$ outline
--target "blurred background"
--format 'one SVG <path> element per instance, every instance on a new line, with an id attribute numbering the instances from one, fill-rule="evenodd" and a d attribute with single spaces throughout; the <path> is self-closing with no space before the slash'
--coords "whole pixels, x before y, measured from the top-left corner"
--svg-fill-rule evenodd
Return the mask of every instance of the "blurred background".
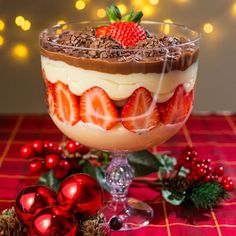
<path id="1" fill-rule="evenodd" d="M 188 25 L 202 33 L 202 40 L 198 81 L 195 108 L 195 112 L 208 111 L 208 112 L 229 111 L 236 111 L 236 78 L 235 74 L 236 66 L 236 1 L 230 0 L 132 0 L 128 1 L 124 0 L 117 1 L 99 0 L 20 0 L 0 0 L 0 109 L 0 113 L 41 113 L 46 112 L 46 107 L 44 103 L 44 89 L 41 77 L 39 48 L 38 41 L 38 35 L 41 30 L 54 24 L 73 21 L 88 20 L 105 19 L 106 15 L 105 8 L 113 2 L 117 4 L 124 14 L 132 5 L 137 10 L 142 10 L 145 16 L 143 20 L 150 20 L 171 22 Z"/>

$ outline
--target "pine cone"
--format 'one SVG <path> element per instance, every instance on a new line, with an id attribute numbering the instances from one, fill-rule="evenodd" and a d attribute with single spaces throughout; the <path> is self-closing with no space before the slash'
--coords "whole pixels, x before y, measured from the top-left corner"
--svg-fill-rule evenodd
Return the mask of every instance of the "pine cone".
<path id="1" fill-rule="evenodd" d="M 88 219 L 82 222 L 82 228 L 81 226 L 82 235 L 85 236 L 108 236 L 110 232 L 110 228 L 105 224 L 105 218 L 103 214 L 97 214 L 96 216 Z"/>
<path id="2" fill-rule="evenodd" d="M 176 177 L 169 179 L 166 180 L 165 185 L 167 189 L 177 192 L 183 192 L 189 188 L 190 187 L 190 183 L 188 179 L 184 177 L 180 176 L 176 176 Z"/>
<path id="3" fill-rule="evenodd" d="M 25 227 L 20 223 L 15 213 L 15 210 L 13 206 L 11 209 L 8 209 L 4 210 L 0 216 L 0 235 L 3 236 L 26 236 L 27 234 Z"/>

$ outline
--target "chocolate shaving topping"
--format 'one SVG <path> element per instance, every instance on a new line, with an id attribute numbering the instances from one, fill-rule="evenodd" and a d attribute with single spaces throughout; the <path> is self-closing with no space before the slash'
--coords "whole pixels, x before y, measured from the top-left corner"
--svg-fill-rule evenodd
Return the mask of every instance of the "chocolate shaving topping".
<path id="1" fill-rule="evenodd" d="M 191 43 L 189 39 L 182 37 L 159 35 L 148 32 L 146 40 L 141 41 L 134 47 L 125 48 L 119 42 L 115 41 L 111 38 L 107 37 L 101 37 L 97 38 L 95 34 L 95 28 L 85 28 L 87 29 L 75 31 L 69 30 L 52 37 L 43 37 L 40 41 L 43 55 L 56 59 L 56 55 L 59 55 L 57 59 L 65 61 L 72 65 L 76 65 L 76 57 L 81 63 L 81 59 L 95 59 L 100 66 L 102 61 L 111 62 L 118 64 L 119 63 L 132 63 L 132 72 L 143 72 L 141 73 L 155 72 L 162 73 L 164 62 L 168 61 L 164 70 L 166 72 L 173 70 L 184 70 L 196 61 L 198 57 L 198 45 Z M 106 68 L 99 68 L 98 70 L 112 73 L 113 71 L 106 64 Z M 134 69 L 134 64 L 140 64 L 146 63 L 146 66 L 139 66 L 139 69 Z M 126 66 L 125 71 L 123 69 L 123 74 L 128 74 L 129 66 Z M 89 65 L 81 64 L 86 69 L 92 69 Z M 66 60 L 66 56 L 70 56 L 70 60 Z M 119 70 L 122 69 L 119 64 Z M 158 68 L 151 68 L 155 66 Z M 65 58 L 61 57 L 64 55 Z"/>

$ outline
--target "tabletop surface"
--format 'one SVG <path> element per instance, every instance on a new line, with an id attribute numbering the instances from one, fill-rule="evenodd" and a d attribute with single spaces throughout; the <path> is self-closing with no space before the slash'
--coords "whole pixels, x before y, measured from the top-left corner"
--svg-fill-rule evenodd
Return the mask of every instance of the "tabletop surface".
<path id="1" fill-rule="evenodd" d="M 222 203 L 219 207 L 209 211 L 187 211 L 180 207 L 176 207 L 172 206 L 163 200 L 159 192 L 153 189 L 138 185 L 134 180 L 128 195 L 147 202 L 153 207 L 155 214 L 154 218 L 150 225 L 141 229 L 130 232 L 117 232 L 112 234 L 112 236 L 138 236 L 143 235 L 180 236 L 200 236 L 208 235 L 231 236 L 236 235 L 236 200 L 235 189 L 232 193 L 231 199 Z M 32 176 L 28 171 L 28 161 L 20 158 L 19 153 L 20 147 L 36 139 L 55 141 L 60 142 L 65 138 L 55 126 L 50 119 L 48 115 L 18 115 L 12 116 L 2 115 L 0 118 L 0 211 L 13 205 L 17 194 L 24 187 L 34 184 L 37 180 L 38 176 Z M 236 183 L 236 115 L 192 115 L 185 126 L 181 129 L 179 133 L 166 143 L 154 149 L 154 152 L 171 151 L 171 154 L 176 155 L 188 144 L 192 144 L 202 158 L 211 158 L 214 164 L 220 164 L 224 166 L 226 175 L 230 176 Z M 156 176 L 145 177 L 151 180 Z"/>

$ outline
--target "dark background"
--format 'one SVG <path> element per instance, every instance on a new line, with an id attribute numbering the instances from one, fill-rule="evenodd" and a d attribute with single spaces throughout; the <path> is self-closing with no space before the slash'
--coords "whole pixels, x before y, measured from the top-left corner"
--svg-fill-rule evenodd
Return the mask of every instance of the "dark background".
<path id="1" fill-rule="evenodd" d="M 56 23 L 61 19 L 67 22 L 74 21 L 104 19 L 97 16 L 98 9 L 105 8 L 113 2 L 126 5 L 127 7 L 134 6 L 136 10 L 143 10 L 145 15 L 144 20 L 163 21 L 170 18 L 173 22 L 188 25 L 202 33 L 202 41 L 195 111 L 236 111 L 236 98 L 235 94 L 236 88 L 236 77 L 235 73 L 236 67 L 236 48 L 235 44 L 236 38 L 236 5 L 236 1 L 226 0 L 159 0 L 158 5 L 152 5 L 154 0 L 108 1 L 95 0 L 84 0 L 86 7 L 82 10 L 78 10 L 74 7 L 77 0 L 0 0 L 0 30 L 1 28 L 1 19 L 5 25 L 4 30 L 0 31 L 0 45 L 3 38 L 4 42 L 0 47 L 0 113 L 39 113 L 46 112 L 43 96 L 44 89 L 41 77 L 40 64 L 40 58 L 38 42 L 38 35 L 41 30 Z M 23 31 L 20 27 L 15 24 L 15 18 L 20 15 L 31 22 L 31 28 L 27 31 Z M 204 24 L 210 22 L 214 28 L 213 32 L 209 34 L 203 31 Z M 13 50 L 19 43 L 23 47 Z"/>

